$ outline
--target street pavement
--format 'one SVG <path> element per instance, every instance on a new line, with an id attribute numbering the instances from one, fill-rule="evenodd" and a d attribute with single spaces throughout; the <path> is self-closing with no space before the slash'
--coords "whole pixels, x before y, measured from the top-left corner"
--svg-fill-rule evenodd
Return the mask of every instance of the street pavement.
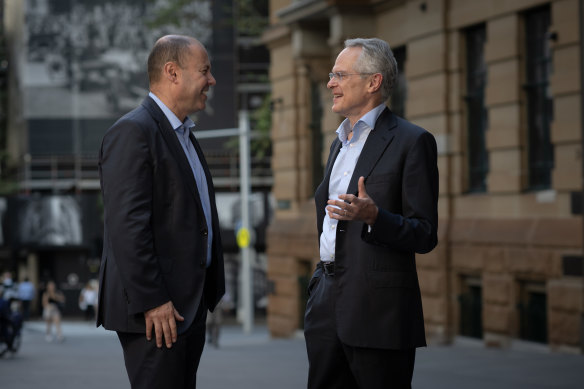
<path id="1" fill-rule="evenodd" d="M 541 346 L 515 346 L 508 349 L 488 349 L 475 340 L 459 339 L 451 346 L 432 346 L 417 350 L 413 387 L 419 389 L 490 388 L 503 389 L 584 388 L 584 356 L 572 354 L 552 352 Z M 63 328 L 66 339 L 63 343 L 46 342 L 44 335 L 44 324 L 40 322 L 27 322 L 23 334 L 23 344 L 19 352 L 0 360 L 0 389 L 9 389 L 130 388 L 124 367 L 122 352 L 115 334 L 95 327 L 89 322 L 65 322 Z M 207 345 L 202 356 L 198 377 L 198 389 L 298 389 L 306 387 L 306 375 L 308 366 L 304 342 L 301 334 L 289 339 L 271 339 L 264 325 L 257 325 L 251 334 L 244 334 L 240 327 L 231 325 L 222 327 L 219 349 Z"/>

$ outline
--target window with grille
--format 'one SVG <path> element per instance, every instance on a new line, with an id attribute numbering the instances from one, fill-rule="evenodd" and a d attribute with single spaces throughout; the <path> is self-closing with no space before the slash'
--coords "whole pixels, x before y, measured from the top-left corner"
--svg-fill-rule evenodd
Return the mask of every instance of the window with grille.
<path id="1" fill-rule="evenodd" d="M 526 76 L 524 88 L 527 110 L 527 139 L 528 189 L 533 190 L 549 189 L 551 185 L 551 174 L 554 159 L 553 148 L 550 137 L 550 127 L 553 116 L 553 102 L 549 87 L 549 80 L 552 64 L 552 60 L 549 43 L 550 9 L 548 5 L 528 12 L 524 14 L 525 28 L 525 72 Z"/>
<path id="2" fill-rule="evenodd" d="M 468 187 L 468 192 L 485 192 L 487 188 L 486 181 L 489 168 L 488 154 L 486 147 L 487 111 L 485 105 L 486 66 L 484 55 L 484 47 L 486 39 L 486 31 L 485 24 L 474 27 L 465 30 L 466 50 L 466 94 L 465 99 L 466 107 L 467 139 Z"/>

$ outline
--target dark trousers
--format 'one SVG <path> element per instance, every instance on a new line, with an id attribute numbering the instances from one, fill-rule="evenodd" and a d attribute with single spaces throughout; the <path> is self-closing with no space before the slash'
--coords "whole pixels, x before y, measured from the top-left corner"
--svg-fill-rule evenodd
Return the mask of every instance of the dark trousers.
<path id="1" fill-rule="evenodd" d="M 23 320 L 28 320 L 30 316 L 30 312 L 31 300 L 21 300 L 22 310 L 22 314 Z"/>
<path id="2" fill-rule="evenodd" d="M 340 304 L 333 292 L 334 288 L 334 275 L 330 276 L 323 273 L 313 288 L 307 304 L 305 319 L 305 337 L 309 363 L 308 389 L 407 389 L 411 388 L 415 357 L 415 348 L 403 350 L 395 350 L 355 347 L 350 346 L 341 342 L 337 334 L 337 325 L 335 317 L 335 304 Z M 321 268 L 316 271 L 321 273 Z"/>
<path id="3" fill-rule="evenodd" d="M 187 331 L 177 337 L 177 342 L 173 344 L 172 348 L 167 349 L 163 341 L 162 349 L 157 348 L 154 333 L 151 341 L 147 340 L 145 334 L 117 332 L 123 349 L 125 363 L 132 389 L 161 389 L 174 388 L 178 389 L 187 388 L 192 389 L 196 388 L 196 375 L 200 359 L 205 342 L 205 324 L 207 310 L 202 298 L 200 306 L 193 322 Z"/>

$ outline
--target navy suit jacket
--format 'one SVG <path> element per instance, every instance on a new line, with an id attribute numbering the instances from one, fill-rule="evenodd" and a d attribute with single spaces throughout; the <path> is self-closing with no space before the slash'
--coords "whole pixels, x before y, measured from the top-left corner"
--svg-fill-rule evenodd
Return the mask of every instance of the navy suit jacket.
<path id="1" fill-rule="evenodd" d="M 335 259 L 335 284 L 337 297 L 335 311 L 339 337 L 342 342 L 351 346 L 393 349 L 413 348 L 426 345 L 421 297 L 416 268 L 415 253 L 427 253 L 437 245 L 437 211 L 438 189 L 437 149 L 434 137 L 427 131 L 395 115 L 387 107 L 380 115 L 363 148 L 350 181 L 347 192 L 358 196 L 358 178 L 364 175 L 366 191 L 379 208 L 378 218 L 369 233 L 366 223 L 355 221 L 339 221 L 336 234 Z M 315 192 L 318 235 L 320 237 L 324 217 L 331 171 L 342 144 L 336 137 L 331 146 L 324 179 Z M 315 283 L 322 274 L 322 270 L 317 268 L 311 283 Z"/>
<path id="2" fill-rule="evenodd" d="M 208 183 L 211 206 L 213 234 L 211 267 L 206 268 L 208 230 L 204 214 L 193 173 L 175 132 L 162 111 L 151 98 L 147 97 L 139 107 L 119 119 L 105 134 L 99 156 L 99 169 L 104 207 L 104 242 L 100 273 L 100 286 L 97 325 L 102 325 L 107 329 L 125 332 L 145 332 L 144 312 L 168 301 L 172 302 L 185 321 L 177 322 L 179 335 L 191 325 L 203 296 L 208 309 L 213 310 L 225 291 L 223 255 L 212 179 L 201 149 L 191 133 L 191 138 L 203 166 Z"/>

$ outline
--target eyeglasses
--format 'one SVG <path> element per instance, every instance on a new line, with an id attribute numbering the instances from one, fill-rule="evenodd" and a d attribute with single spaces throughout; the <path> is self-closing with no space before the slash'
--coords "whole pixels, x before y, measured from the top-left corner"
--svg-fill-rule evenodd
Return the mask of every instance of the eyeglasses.
<path id="1" fill-rule="evenodd" d="M 335 78 L 340 82 L 342 82 L 344 78 L 347 78 L 348 76 L 355 75 L 368 75 L 377 74 L 375 73 L 348 73 L 336 72 L 334 73 L 329 73 L 329 80 L 333 80 Z"/>

